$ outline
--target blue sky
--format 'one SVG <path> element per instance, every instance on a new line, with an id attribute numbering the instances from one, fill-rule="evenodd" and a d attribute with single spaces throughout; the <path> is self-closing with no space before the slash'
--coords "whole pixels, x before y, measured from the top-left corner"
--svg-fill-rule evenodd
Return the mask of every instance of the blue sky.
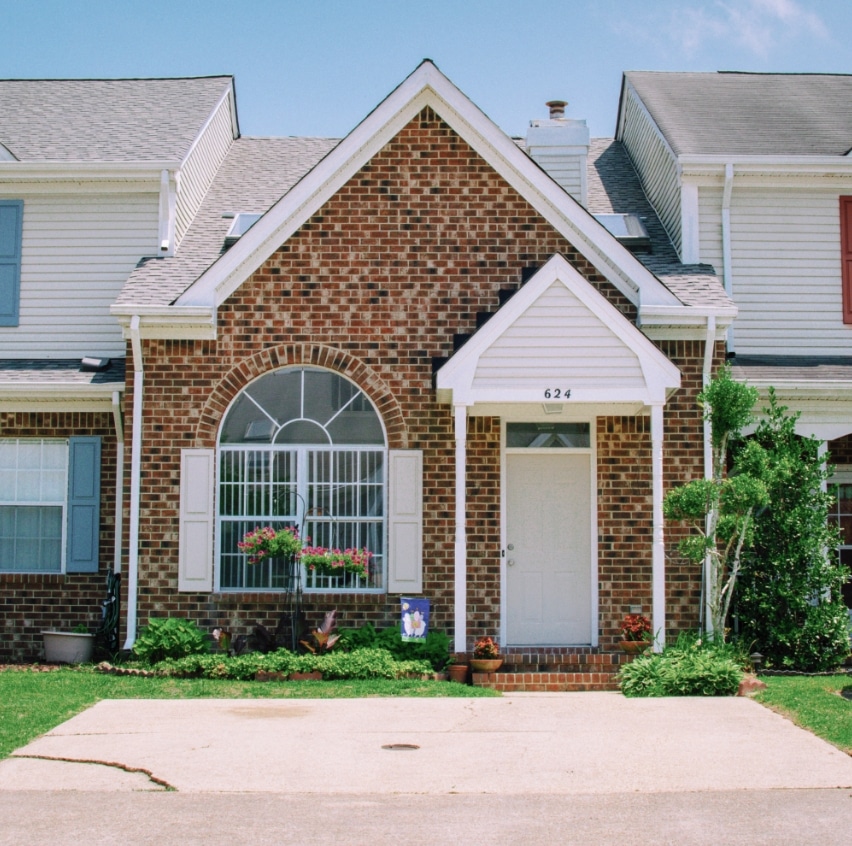
<path id="1" fill-rule="evenodd" d="M 224 73 L 235 74 L 241 128 L 244 135 L 305 135 L 338 136 L 346 134 L 427 56 L 509 134 L 523 135 L 530 119 L 546 117 L 545 100 L 568 99 L 570 117 L 587 119 L 594 137 L 613 134 L 622 70 L 658 70 L 852 73 L 852 55 L 847 42 L 852 26 L 852 4 L 847 0 L 559 0 L 333 0 L 0 0 L 0 78 L 195 76 Z"/>

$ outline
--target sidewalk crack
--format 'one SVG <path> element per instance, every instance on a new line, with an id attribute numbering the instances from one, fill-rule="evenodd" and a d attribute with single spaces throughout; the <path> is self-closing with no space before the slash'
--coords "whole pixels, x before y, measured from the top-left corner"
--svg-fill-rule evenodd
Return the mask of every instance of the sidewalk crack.
<path id="1" fill-rule="evenodd" d="M 27 754 L 28 755 L 11 755 L 12 758 L 52 761 L 103 766 L 115 768 L 131 774 L 142 773 L 153 783 L 161 787 L 168 792 L 177 792 L 177 788 L 163 779 L 156 776 L 148 769 L 140 767 L 134 767 L 118 762 L 93 759 L 81 759 L 77 758 Z"/>

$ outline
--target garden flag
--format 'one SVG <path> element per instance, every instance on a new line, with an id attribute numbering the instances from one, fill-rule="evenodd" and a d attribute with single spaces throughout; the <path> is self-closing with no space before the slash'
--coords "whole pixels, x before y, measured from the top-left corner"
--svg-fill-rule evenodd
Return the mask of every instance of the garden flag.
<path id="1" fill-rule="evenodd" d="M 414 641 L 423 639 L 427 636 L 430 605 L 429 599 L 401 597 L 401 636 L 403 641 Z"/>

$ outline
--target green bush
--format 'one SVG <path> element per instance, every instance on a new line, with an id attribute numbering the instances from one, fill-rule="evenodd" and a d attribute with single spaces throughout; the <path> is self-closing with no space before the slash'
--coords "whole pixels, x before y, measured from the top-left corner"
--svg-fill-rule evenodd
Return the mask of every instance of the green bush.
<path id="1" fill-rule="evenodd" d="M 449 662 L 450 639 L 443 631 L 430 629 L 424 639 L 415 641 L 402 641 L 399 627 L 390 627 L 377 631 L 372 624 L 368 623 L 359 628 L 339 629 L 340 638 L 336 649 L 351 653 L 357 650 L 379 648 L 385 650 L 398 660 L 407 661 L 428 661 L 434 671 L 442 671 Z"/>
<path id="2" fill-rule="evenodd" d="M 622 692 L 627 697 L 654 696 L 719 696 L 735 694 L 743 675 L 744 659 L 735 645 L 699 638 L 694 635 L 681 635 L 675 644 L 664 649 L 662 653 L 642 655 L 622 667 L 618 676 Z"/>
<path id="3" fill-rule="evenodd" d="M 206 635 L 193 621 L 176 618 L 150 618 L 147 626 L 140 631 L 133 648 L 133 652 L 139 660 L 147 664 L 153 664 L 168 659 L 175 659 L 209 652 L 209 642 Z"/>
<path id="4" fill-rule="evenodd" d="M 404 677 L 409 674 L 424 675 L 432 672 L 428 662 L 421 660 L 396 660 L 383 648 L 357 650 L 350 653 L 338 652 L 316 655 L 310 654 L 298 655 L 283 648 L 271 653 L 252 653 L 236 656 L 201 654 L 165 660 L 155 664 L 152 669 L 159 674 L 176 677 L 198 677 L 215 679 L 252 680 L 259 671 L 284 673 L 321 671 L 325 679 L 395 679 Z"/>

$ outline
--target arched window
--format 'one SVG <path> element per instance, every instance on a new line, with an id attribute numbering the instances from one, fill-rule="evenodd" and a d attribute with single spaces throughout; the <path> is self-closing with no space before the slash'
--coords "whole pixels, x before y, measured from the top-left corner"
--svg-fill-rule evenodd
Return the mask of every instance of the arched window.
<path id="1" fill-rule="evenodd" d="M 251 565 L 236 545 L 248 531 L 267 525 L 276 529 L 295 526 L 311 545 L 332 548 L 366 548 L 373 553 L 367 578 L 303 574 L 305 590 L 379 590 L 384 588 L 386 449 L 382 423 L 373 405 L 357 386 L 334 372 L 308 367 L 277 370 L 260 377 L 241 392 L 225 415 L 219 434 L 217 531 L 219 556 L 218 586 L 223 590 L 286 590 L 292 587 L 287 581 L 286 568 L 270 560 Z"/>

